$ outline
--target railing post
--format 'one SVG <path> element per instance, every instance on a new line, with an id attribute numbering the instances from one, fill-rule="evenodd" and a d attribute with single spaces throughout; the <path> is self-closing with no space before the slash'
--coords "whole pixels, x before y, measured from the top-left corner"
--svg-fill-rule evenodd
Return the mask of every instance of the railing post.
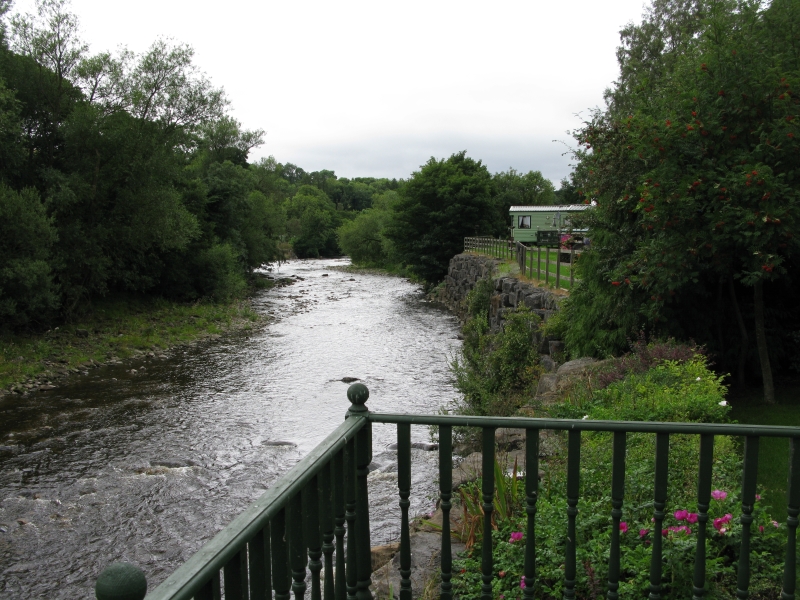
<path id="1" fill-rule="evenodd" d="M 710 500 L 713 458 L 714 435 L 702 434 L 700 440 L 700 463 L 698 479 L 698 526 L 693 585 L 693 600 L 701 600 L 706 592 L 705 586 L 706 576 L 706 547 L 708 512 Z"/>
<path id="2" fill-rule="evenodd" d="M 609 559 L 608 591 L 607 600 L 616 600 L 620 597 L 618 593 L 619 583 L 620 559 L 620 526 L 624 494 L 626 451 L 626 432 L 615 432 L 613 439 L 612 478 L 612 490 L 611 494 L 612 510 L 611 514 L 612 518 L 611 545 Z"/>
<path id="3" fill-rule="evenodd" d="M 452 600 L 452 558 L 450 532 L 450 517 L 452 490 L 452 426 L 439 426 L 439 468 L 441 508 L 443 513 L 441 542 L 441 589 L 440 600 Z"/>
<path id="4" fill-rule="evenodd" d="M 656 433 L 656 442 L 655 481 L 653 508 L 654 506 L 654 525 L 652 551 L 651 556 L 649 596 L 649 600 L 661 600 L 661 590 L 663 542 L 662 528 L 665 515 L 664 510 L 666 505 L 669 457 L 669 433 Z"/>
<path id="5" fill-rule="evenodd" d="M 736 596 L 741 600 L 746 600 L 749 596 L 750 570 L 750 547 L 751 525 L 753 521 L 752 514 L 755 502 L 759 444 L 759 436 L 746 436 L 745 441 L 743 468 L 742 495 L 741 499 L 742 513 L 740 519 L 742 527 L 742 535 L 739 558 Z"/>
<path id="6" fill-rule="evenodd" d="M 790 443 L 790 459 L 788 485 L 787 531 L 787 546 L 784 570 L 783 588 L 781 594 L 781 600 L 794 600 L 796 584 L 796 531 L 798 527 L 798 516 L 800 512 L 800 438 L 791 438 Z"/>
<path id="7" fill-rule="evenodd" d="M 535 593 L 536 554 L 535 525 L 536 505 L 538 498 L 538 492 L 539 482 L 538 478 L 539 442 L 540 433 L 538 429 L 527 429 L 526 434 L 526 450 L 525 477 L 526 499 L 527 529 L 524 569 L 524 597 L 528 600 L 533 600 Z"/>
<path id="8" fill-rule="evenodd" d="M 568 432 L 567 483 L 567 505 L 568 527 L 565 554 L 565 583 L 564 598 L 570 600 L 576 598 L 575 586 L 576 582 L 576 519 L 578 512 L 577 505 L 579 500 L 580 478 L 580 463 L 581 431 L 572 429 Z"/>
<path id="9" fill-rule="evenodd" d="M 495 432 L 495 427 L 482 427 L 482 507 L 484 514 L 483 532 L 482 561 L 481 567 L 482 573 L 481 600 L 492 600 L 493 560 L 492 552 L 493 548 L 492 539 L 492 519 L 494 495 Z"/>
<path id="10" fill-rule="evenodd" d="M 333 474 L 335 521 L 334 533 L 336 541 L 336 573 L 334 585 L 334 596 L 336 600 L 346 600 L 347 593 L 346 582 L 346 570 L 344 540 L 346 516 L 346 488 L 345 449 L 341 449 L 333 458 Z"/>
<path id="11" fill-rule="evenodd" d="M 367 481 L 368 467 L 372 459 L 372 431 L 371 424 L 368 420 L 356 435 L 356 542 L 358 549 L 356 554 L 357 586 L 356 600 L 372 600 L 373 597 L 370 590 L 371 580 L 371 550 L 369 524 L 368 486 Z M 365 405 L 370 393 L 365 385 L 357 383 L 350 386 L 347 393 L 351 406 L 348 413 L 349 417 L 361 417 L 366 418 L 368 410 Z"/>
<path id="12" fill-rule="evenodd" d="M 273 582 L 275 589 L 275 596 L 276 600 L 290 600 L 290 579 L 288 566 L 289 564 L 288 551 L 286 537 L 286 523 L 287 517 L 285 508 L 282 508 L 271 522 L 270 530 L 272 551 L 272 562 Z"/>
<path id="13" fill-rule="evenodd" d="M 288 503 L 288 518 L 287 523 L 288 529 L 290 564 L 293 582 L 292 591 L 296 600 L 304 599 L 307 587 L 305 580 L 308 560 L 304 538 L 303 499 L 307 494 L 307 490 L 303 490 Z M 226 598 L 227 596 L 227 580 L 226 582 Z"/>
<path id="14" fill-rule="evenodd" d="M 303 507 L 305 514 L 304 524 L 306 528 L 305 537 L 308 550 L 309 568 L 311 575 L 311 600 L 321 600 L 321 590 L 320 573 L 322 569 L 322 538 L 320 528 L 320 475 L 314 476 L 304 491 L 303 498 L 304 502 Z"/>
<path id="15" fill-rule="evenodd" d="M 409 517 L 411 478 L 411 462 L 410 451 L 411 447 L 410 424 L 401 423 L 397 425 L 398 445 L 397 453 L 398 457 L 398 484 L 400 500 L 401 516 L 400 574 L 401 578 L 399 594 L 401 600 L 412 600 L 411 573 L 411 558 L 409 524 Z"/>
<path id="16" fill-rule="evenodd" d="M 325 467 L 320 474 L 321 492 L 319 504 L 321 515 L 324 565 L 323 596 L 326 600 L 333 600 L 334 594 L 333 560 L 335 523 L 334 522 L 334 510 L 335 504 L 333 495 L 331 479 L 334 466 L 333 459 L 330 464 Z"/>
<path id="17" fill-rule="evenodd" d="M 141 600 L 145 597 L 147 590 L 147 583 L 144 573 L 137 567 L 128 563 L 113 563 L 104 569 L 96 581 L 95 592 L 97 600 Z"/>
<path id="18" fill-rule="evenodd" d="M 356 600 L 357 586 L 357 562 L 358 546 L 356 533 L 356 449 L 357 437 L 354 437 L 346 442 L 345 467 L 345 476 L 344 480 L 346 499 L 346 510 L 345 515 L 347 526 L 346 577 L 346 600 Z"/>

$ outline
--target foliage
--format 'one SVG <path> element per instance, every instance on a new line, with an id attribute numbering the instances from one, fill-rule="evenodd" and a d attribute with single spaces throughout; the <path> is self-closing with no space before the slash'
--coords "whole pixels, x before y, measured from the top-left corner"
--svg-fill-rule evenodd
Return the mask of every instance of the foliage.
<path id="1" fill-rule="evenodd" d="M 199 302 L 191 304 L 174 302 L 163 299 L 138 295 L 120 295 L 95 301 L 91 314 L 84 315 L 68 325 L 63 325 L 37 335 L 21 333 L 0 335 L 0 388 L 7 388 L 26 379 L 46 381 L 59 375 L 53 368 L 57 362 L 67 368 L 91 368 L 90 361 L 104 362 L 112 357 L 124 358 L 137 356 L 146 351 L 158 351 L 233 329 L 249 329 L 265 317 L 253 310 L 247 300 L 221 304 Z"/>
<path id="2" fill-rule="evenodd" d="M 582 147 L 574 179 L 585 199 L 598 204 L 582 216 L 592 233 L 592 250 L 582 256 L 579 276 L 584 282 L 570 298 L 568 344 L 574 354 L 603 356 L 621 351 L 629 335 L 642 328 L 685 339 L 691 336 L 718 352 L 724 364 L 745 363 L 748 337 L 738 304 L 751 297 L 757 320 L 751 325 L 759 342 L 771 329 L 759 324 L 759 290 L 763 287 L 767 305 L 777 311 L 793 294 L 792 271 L 799 247 L 795 231 L 799 216 L 798 207 L 797 99 L 792 90 L 796 87 L 800 50 L 794 31 L 800 18 L 797 2 L 779 1 L 765 7 L 753 1 L 691 2 L 655 1 L 642 24 L 625 28 L 620 52 L 621 78 L 607 94 L 608 109 L 595 112 L 576 136 Z M 759 344 L 760 355 L 764 364 L 766 344 Z"/>
<path id="3" fill-rule="evenodd" d="M 663 598 L 691 598 L 693 561 L 697 531 L 696 479 L 699 444 L 697 436 L 671 435 L 667 511 L 663 532 L 652 531 L 652 485 L 654 474 L 654 436 L 647 434 L 628 434 L 625 494 L 620 540 L 621 559 L 620 598 L 639 598 L 648 591 L 652 536 L 663 535 Z M 686 362 L 665 361 L 642 373 L 631 372 L 623 379 L 594 394 L 594 398 L 580 406 L 567 404 L 551 412 L 560 416 L 586 415 L 589 419 L 608 419 L 727 422 L 728 407 L 723 405 L 725 391 L 718 377 L 709 371 L 700 355 Z M 599 597 L 605 593 L 612 522 L 609 482 L 611 467 L 612 435 L 603 433 L 590 433 L 582 435 L 580 511 L 577 520 L 577 597 Z M 735 491 L 740 487 L 741 460 L 737 449 L 730 438 L 716 438 L 712 487 L 720 491 L 710 506 L 706 559 L 710 597 L 735 598 L 738 546 L 741 539 L 741 502 Z M 567 511 L 564 462 L 556 456 L 545 462 L 545 476 L 539 486 L 536 517 L 537 597 L 554 598 L 563 596 L 565 538 Z M 493 597 L 520 598 L 524 564 L 525 500 L 521 485 L 517 488 L 515 512 L 505 519 L 496 514 L 493 537 L 494 560 Z M 763 499 L 754 506 L 751 545 L 751 598 L 771 598 L 780 585 L 785 531 L 771 517 Z M 461 598 L 480 598 L 480 552 L 483 541 L 477 528 L 478 541 L 465 556 L 455 562 L 454 592 Z"/>
<path id="4" fill-rule="evenodd" d="M 0 182 L 0 319 L 17 326 L 44 320 L 57 304 L 56 289 L 49 262 L 49 251 L 56 237 L 52 222 L 46 215 L 37 192 L 27 188 L 18 194 Z"/>
<path id="5" fill-rule="evenodd" d="M 463 414 L 511 416 L 532 394 L 533 388 L 539 378 L 538 349 L 532 342 L 534 331 L 539 325 L 539 317 L 524 306 L 506 314 L 503 330 L 495 332 L 490 331 L 488 320 L 488 303 L 492 281 L 483 280 L 468 294 L 467 301 L 470 316 L 463 330 L 464 340 L 460 356 L 453 360 L 451 366 L 455 379 L 455 386 L 463 396 L 458 411 Z"/>
<path id="6" fill-rule="evenodd" d="M 432 158 L 416 172 L 400 191 L 400 199 L 394 206 L 394 216 L 384 235 L 394 243 L 399 260 L 408 266 L 411 271 L 430 284 L 438 282 L 446 273 L 450 258 L 463 250 L 463 237 L 485 234 L 493 230 L 496 214 L 492 203 L 491 190 L 491 176 L 483 164 L 466 156 L 466 152 L 462 151 L 445 160 Z"/>
<path id="7" fill-rule="evenodd" d="M 18 219 L 17 228 L 0 224 L 0 300 L 3 329 L 42 328 L 82 317 L 105 295 L 139 293 L 191 301 L 205 298 L 223 301 L 244 293 L 260 265 L 284 258 L 290 239 L 298 257 L 339 255 L 335 230 L 354 215 L 346 211 L 368 209 L 380 194 L 394 194 L 402 182 L 375 178 L 338 179 L 332 171 L 307 172 L 291 163 L 281 164 L 271 157 L 249 165 L 248 152 L 264 142 L 263 130 L 247 130 L 225 112 L 229 101 L 195 65 L 192 47 L 160 38 L 141 54 L 124 49 L 92 55 L 80 37 L 79 21 L 66 0 L 38 0 L 31 14 L 10 14 L 8 2 L 0 2 L 0 212 Z"/>

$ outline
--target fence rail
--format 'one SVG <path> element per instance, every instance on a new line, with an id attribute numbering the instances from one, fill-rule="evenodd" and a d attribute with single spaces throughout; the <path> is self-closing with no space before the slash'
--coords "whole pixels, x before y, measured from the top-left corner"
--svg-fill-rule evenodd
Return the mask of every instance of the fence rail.
<path id="1" fill-rule="evenodd" d="M 608 562 L 607 599 L 617 598 L 620 574 L 620 523 L 623 512 L 627 433 L 643 433 L 656 435 L 653 504 L 654 531 L 660 531 L 665 518 L 670 435 L 680 434 L 699 435 L 698 479 L 698 531 L 693 576 L 694 600 L 705 596 L 707 523 L 710 500 L 715 436 L 737 436 L 745 438 L 742 484 L 742 535 L 739 549 L 737 598 L 747 598 L 750 578 L 750 534 L 755 497 L 760 437 L 790 438 L 787 532 L 781 600 L 794 600 L 796 581 L 796 532 L 800 510 L 800 427 L 790 427 L 714 424 L 637 422 L 379 413 L 369 412 L 365 405 L 370 393 L 364 385 L 354 383 L 347 392 L 351 405 L 346 421 L 252 505 L 148 596 L 148 600 L 209 599 L 251 600 L 305 598 L 308 568 L 312 600 L 367 600 L 372 598 L 367 473 L 371 457 L 371 423 L 395 424 L 397 428 L 398 491 L 401 527 L 400 554 L 400 600 L 412 599 L 409 511 L 411 487 L 411 425 L 439 427 L 439 488 L 443 520 L 441 542 L 440 599 L 453 599 L 450 515 L 452 495 L 453 426 L 478 427 L 482 433 L 482 473 L 493 473 L 495 454 L 495 430 L 502 427 L 525 429 L 526 473 L 538 473 L 540 432 L 547 430 L 567 431 L 567 523 L 564 533 L 564 598 L 576 598 L 576 525 L 580 495 L 580 450 L 583 431 L 613 433 L 611 486 L 611 537 Z M 532 600 L 536 592 L 536 506 L 539 494 L 537 477 L 525 477 L 526 529 L 523 597 Z M 492 600 L 493 560 L 491 538 L 495 481 L 490 475 L 482 480 L 483 539 L 481 599 Z M 660 600 L 663 552 L 661 536 L 655 534 L 651 547 L 649 599 Z M 145 595 L 131 595 L 126 579 L 110 590 L 98 584 L 98 599 L 141 599 Z"/>
<path id="2" fill-rule="evenodd" d="M 464 251 L 484 254 L 503 259 L 516 260 L 521 274 L 528 276 L 532 279 L 543 280 L 548 286 L 552 278 L 556 288 L 562 288 L 568 278 L 569 290 L 582 280 L 574 277 L 574 265 L 582 252 L 571 247 L 568 252 L 563 252 L 561 248 L 553 248 L 549 246 L 528 246 L 520 242 L 486 237 L 466 237 L 464 241 Z M 564 263 L 561 256 L 568 253 L 570 258 L 569 263 Z M 551 252 L 555 254 L 555 260 L 550 260 Z M 562 273 L 568 269 L 568 276 Z M 555 266 L 555 272 L 550 268 Z"/>

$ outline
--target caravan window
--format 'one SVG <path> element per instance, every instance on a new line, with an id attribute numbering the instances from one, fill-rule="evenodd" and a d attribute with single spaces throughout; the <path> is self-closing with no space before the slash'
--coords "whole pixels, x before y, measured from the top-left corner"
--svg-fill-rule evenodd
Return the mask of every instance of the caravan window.
<path id="1" fill-rule="evenodd" d="M 518 218 L 518 229 L 531 229 L 531 216 L 527 215 L 523 216 L 521 214 Z"/>

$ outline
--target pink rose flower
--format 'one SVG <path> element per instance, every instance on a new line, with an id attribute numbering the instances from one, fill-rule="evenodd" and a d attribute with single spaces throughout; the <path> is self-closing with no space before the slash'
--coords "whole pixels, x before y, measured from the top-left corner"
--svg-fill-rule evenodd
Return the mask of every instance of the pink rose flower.
<path id="1" fill-rule="evenodd" d="M 523 533 L 521 532 L 512 532 L 510 538 L 510 543 L 514 543 L 522 540 L 523 538 Z"/>
<path id="2" fill-rule="evenodd" d="M 688 523 L 693 524 L 697 522 L 698 520 L 698 514 L 696 513 L 688 513 L 687 517 L 686 519 Z"/>
<path id="3" fill-rule="evenodd" d="M 678 521 L 682 521 L 688 518 L 689 513 L 685 510 L 679 510 L 674 512 L 674 518 Z"/>
<path id="4" fill-rule="evenodd" d="M 644 538 L 649 532 L 649 530 L 647 529 L 640 529 L 639 532 L 639 536 L 640 538 Z"/>
<path id="5" fill-rule="evenodd" d="M 626 522 L 620 522 L 619 526 L 619 530 L 623 533 L 626 533 L 628 530 L 628 526 Z"/>
<path id="6" fill-rule="evenodd" d="M 727 492 L 720 490 L 715 490 L 711 492 L 711 497 L 716 500 L 725 500 L 727 496 Z"/>

